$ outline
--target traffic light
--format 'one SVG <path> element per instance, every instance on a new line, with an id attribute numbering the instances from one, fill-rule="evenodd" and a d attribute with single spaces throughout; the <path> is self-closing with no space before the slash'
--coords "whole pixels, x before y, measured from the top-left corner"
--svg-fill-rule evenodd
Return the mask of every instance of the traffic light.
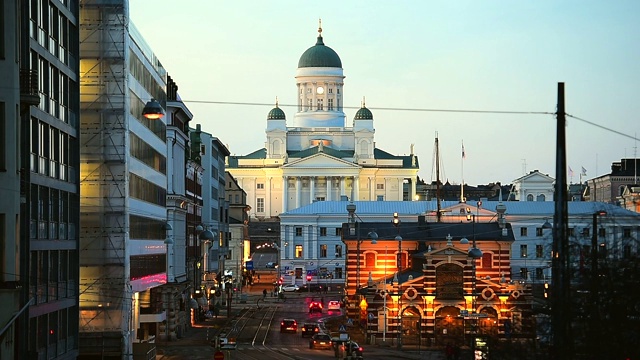
<path id="1" fill-rule="evenodd" d="M 544 298 L 548 298 L 549 296 L 549 285 L 546 281 L 544 284 Z"/>
<path id="2" fill-rule="evenodd" d="M 392 222 L 394 227 L 398 227 L 400 224 L 399 214 L 396 212 L 393 213 L 393 218 Z"/>
<path id="3" fill-rule="evenodd" d="M 312 276 L 311 275 L 307 275 L 306 278 L 306 279 L 309 283 L 312 279 Z"/>

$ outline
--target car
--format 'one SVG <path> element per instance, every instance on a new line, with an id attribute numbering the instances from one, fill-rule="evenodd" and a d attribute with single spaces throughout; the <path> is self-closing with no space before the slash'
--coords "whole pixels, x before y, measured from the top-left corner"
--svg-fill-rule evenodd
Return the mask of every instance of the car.
<path id="1" fill-rule="evenodd" d="M 323 307 L 321 303 L 317 301 L 314 301 L 309 304 L 309 313 L 315 312 L 319 312 L 322 313 L 322 309 Z"/>
<path id="2" fill-rule="evenodd" d="M 278 267 L 278 264 L 275 262 L 269 262 L 264 266 L 267 268 L 269 268 L 274 269 Z"/>
<path id="3" fill-rule="evenodd" d="M 309 342 L 309 348 L 312 349 L 331 349 L 333 345 L 331 338 L 328 334 L 323 333 L 319 333 L 312 336 Z"/>
<path id="4" fill-rule="evenodd" d="M 324 288 L 322 285 L 318 284 L 306 284 L 301 287 L 300 286 L 299 292 L 322 292 Z"/>
<path id="5" fill-rule="evenodd" d="M 281 333 L 290 332 L 297 333 L 298 325 L 296 320 L 294 319 L 290 319 L 286 318 L 288 319 L 283 319 L 281 322 L 280 331 Z"/>
<path id="6" fill-rule="evenodd" d="M 289 292 L 294 292 L 299 290 L 299 286 L 294 284 L 289 284 L 282 286 L 282 291 Z"/>
<path id="7" fill-rule="evenodd" d="M 316 334 L 320 332 L 319 324 L 315 323 L 305 323 L 302 327 L 302 337 L 308 336 L 311 337 Z"/>
<path id="8" fill-rule="evenodd" d="M 328 302 L 328 306 L 327 310 L 328 312 L 335 311 L 340 311 L 341 309 L 341 305 L 339 301 L 338 301 L 333 300 Z"/>

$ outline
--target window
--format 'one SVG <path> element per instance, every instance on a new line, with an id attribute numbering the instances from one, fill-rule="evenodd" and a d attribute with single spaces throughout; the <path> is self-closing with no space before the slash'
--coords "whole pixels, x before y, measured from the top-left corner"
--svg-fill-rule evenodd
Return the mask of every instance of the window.
<path id="1" fill-rule="evenodd" d="M 572 227 L 568 229 L 568 235 L 571 237 L 575 236 L 575 228 Z"/>
<path id="2" fill-rule="evenodd" d="M 631 228 L 623 228 L 623 237 L 626 238 L 630 238 L 631 236 Z"/>
<path id="3" fill-rule="evenodd" d="M 332 94 L 333 92 L 333 88 L 329 88 L 328 91 L 329 94 Z"/>
<path id="4" fill-rule="evenodd" d="M 335 245 L 335 257 L 337 258 L 341 258 L 342 256 L 342 245 Z"/>
<path id="5" fill-rule="evenodd" d="M 384 185 L 383 183 L 379 183 L 377 184 L 376 185 L 376 189 L 379 190 L 384 190 Z"/>
<path id="6" fill-rule="evenodd" d="M 544 194 L 540 194 L 538 195 L 536 200 L 540 202 L 541 201 L 545 201 L 546 199 L 545 195 Z"/>
<path id="7" fill-rule="evenodd" d="M 256 186 L 257 189 L 264 189 L 264 183 L 257 183 Z"/>
<path id="8" fill-rule="evenodd" d="M 5 131 L 6 127 L 5 120 L 5 106 L 4 102 L 0 102 L 0 139 L 2 139 L 0 146 L 0 171 L 6 171 L 6 167 L 7 143 L 5 140 Z M 3 42 L 2 35 L 3 25 L 0 28 L 0 58 L 2 58 L 2 45 L 3 47 L 2 40 Z"/>
<path id="9" fill-rule="evenodd" d="M 492 254 L 490 253 L 486 253 L 485 251 L 482 256 L 482 265 L 481 263 L 482 268 L 488 269 L 492 268 Z"/>
<path id="10" fill-rule="evenodd" d="M 538 227 L 537 229 L 536 227 L 536 236 L 538 237 L 542 237 L 543 235 L 543 231 L 542 227 Z"/>
<path id="11" fill-rule="evenodd" d="M 295 236 L 302 236 L 302 227 L 296 227 L 295 230 Z"/>
<path id="12" fill-rule="evenodd" d="M 312 109 L 312 99 L 308 99 L 307 110 L 308 111 Z"/>
<path id="13" fill-rule="evenodd" d="M 303 249 L 302 245 L 296 245 L 295 248 L 295 256 L 296 258 L 300 258 L 303 257 Z"/>
<path id="14" fill-rule="evenodd" d="M 543 245 L 536 245 L 536 258 L 542 258 L 543 256 L 544 251 L 543 249 Z"/>
<path id="15" fill-rule="evenodd" d="M 321 227 L 320 230 L 320 236 L 327 236 L 327 228 L 325 227 Z"/>
<path id="16" fill-rule="evenodd" d="M 520 268 L 520 273 L 521 279 L 526 280 L 528 280 L 528 269 L 526 268 Z"/>
<path id="17" fill-rule="evenodd" d="M 527 256 L 527 245 L 525 244 L 521 245 L 520 246 L 520 257 L 522 258 L 526 258 Z"/>
<path id="18" fill-rule="evenodd" d="M 384 201 L 384 195 L 377 195 L 377 201 Z"/>
<path id="19" fill-rule="evenodd" d="M 532 201 L 534 200 L 534 196 L 532 194 L 528 194 L 530 195 L 527 195 L 527 201 Z"/>
<path id="20" fill-rule="evenodd" d="M 583 237 L 589 237 L 590 235 L 590 228 L 587 227 L 582 229 L 582 233 Z"/>
<path id="21" fill-rule="evenodd" d="M 328 99 L 328 110 L 331 111 L 333 110 L 333 99 Z M 331 90 L 330 88 L 329 90 Z"/>
<path id="22" fill-rule="evenodd" d="M 233 197 L 235 197 L 235 199 L 234 203 L 236 204 L 240 204 L 240 198 L 239 194 L 237 194 Z"/>
<path id="23" fill-rule="evenodd" d="M 520 227 L 520 235 L 523 236 L 527 236 L 527 229 L 526 227 L 522 227 L 521 229 Z"/>
<path id="24" fill-rule="evenodd" d="M 598 231 L 598 236 L 601 237 L 605 237 L 606 235 L 606 229 L 604 228 L 599 228 Z"/>
<path id="25" fill-rule="evenodd" d="M 325 201 L 325 197 L 316 197 L 316 201 Z"/>
<path id="26" fill-rule="evenodd" d="M 327 246 L 326 244 L 322 244 L 321 246 L 320 244 L 320 252 L 319 256 L 322 258 L 326 258 L 327 256 Z"/>
<path id="27" fill-rule="evenodd" d="M 264 198 L 257 198 L 256 201 L 256 212 L 260 213 L 264 213 L 265 210 L 264 205 Z"/>
<path id="28" fill-rule="evenodd" d="M 537 280 L 543 280 L 544 278 L 543 268 L 536 268 L 535 271 L 536 271 L 535 276 Z"/>
<path id="29" fill-rule="evenodd" d="M 317 99 L 317 110 L 323 110 L 323 99 Z"/>
<path id="30" fill-rule="evenodd" d="M 342 269 L 341 267 L 337 267 L 336 269 L 335 267 L 335 278 L 338 279 L 342 279 Z"/>
<path id="31" fill-rule="evenodd" d="M 335 228 L 335 235 L 338 236 L 342 236 L 342 228 Z"/>
<path id="32" fill-rule="evenodd" d="M 632 250 L 630 245 L 624 245 L 623 248 L 623 258 L 627 259 L 631 257 L 631 250 Z"/>

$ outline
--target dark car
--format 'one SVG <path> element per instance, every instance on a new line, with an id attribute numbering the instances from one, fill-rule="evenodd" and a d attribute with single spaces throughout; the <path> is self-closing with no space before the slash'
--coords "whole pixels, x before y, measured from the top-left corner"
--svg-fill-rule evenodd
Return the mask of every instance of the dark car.
<path id="1" fill-rule="evenodd" d="M 332 341 L 330 336 L 324 333 L 319 333 L 314 335 L 313 335 L 311 339 L 310 338 L 309 347 L 311 349 L 331 349 L 332 347 Z"/>
<path id="2" fill-rule="evenodd" d="M 283 319 L 281 322 L 280 332 L 282 333 L 289 332 L 297 333 L 297 327 L 298 329 L 297 321 L 294 319 Z"/>
<path id="3" fill-rule="evenodd" d="M 305 323 L 302 327 L 302 337 L 308 336 L 311 337 L 316 334 L 320 332 L 319 325 L 316 323 Z"/>
<path id="4" fill-rule="evenodd" d="M 316 301 L 314 301 L 310 303 L 309 308 L 309 313 L 315 312 L 319 312 L 322 313 L 322 309 L 323 307 L 321 303 Z"/>
<path id="5" fill-rule="evenodd" d="M 324 286 L 319 284 L 305 284 L 299 288 L 298 292 L 321 292 L 324 290 Z"/>

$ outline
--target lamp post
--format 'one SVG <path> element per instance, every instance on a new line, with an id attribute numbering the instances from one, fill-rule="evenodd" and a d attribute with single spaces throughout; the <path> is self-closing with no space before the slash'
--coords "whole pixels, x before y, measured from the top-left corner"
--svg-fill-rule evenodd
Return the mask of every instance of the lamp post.
<path id="1" fill-rule="evenodd" d="M 397 265 L 398 285 L 398 311 L 397 315 L 398 319 L 397 347 L 400 350 L 402 347 L 402 288 L 401 290 L 402 284 L 400 278 L 400 273 L 402 270 L 402 238 L 400 235 L 400 227 L 401 221 L 397 212 L 393 212 L 393 217 L 392 224 L 397 230 L 398 235 L 394 238 L 398 243 Z"/>
<path id="2" fill-rule="evenodd" d="M 476 218 L 476 214 L 470 214 L 467 208 L 467 221 L 472 221 L 472 247 L 468 251 L 468 256 L 472 261 L 472 291 L 471 295 L 472 309 L 473 314 L 475 314 L 477 310 L 477 306 L 476 281 L 476 261 L 483 256 L 482 252 L 476 245 L 475 226 Z M 469 243 L 468 239 L 462 238 L 459 242 L 464 245 Z M 474 332 L 475 334 L 475 329 L 477 326 L 477 317 L 474 316 Z M 474 349 L 473 338 L 471 348 Z"/>
<path id="3" fill-rule="evenodd" d="M 593 355 L 597 358 L 601 354 L 599 343 L 599 304 L 599 285 L 598 262 L 598 217 L 607 215 L 606 211 L 602 210 L 594 213 L 593 216 L 593 232 L 591 240 L 591 251 L 590 255 L 591 259 L 591 277 L 590 281 L 591 311 L 590 337 L 589 341 L 593 347 Z"/>
<path id="4" fill-rule="evenodd" d="M 349 214 L 349 227 L 350 235 L 356 235 L 357 239 L 357 253 L 356 276 L 356 293 L 360 294 L 360 248 L 361 244 L 364 239 L 361 239 L 360 228 L 360 223 L 363 220 L 355 213 L 356 209 L 356 205 L 353 203 L 349 203 L 347 206 L 347 210 Z M 371 244 L 376 244 L 378 236 L 376 232 L 372 230 L 367 235 L 371 240 Z M 357 217 L 360 222 L 355 221 Z"/>

